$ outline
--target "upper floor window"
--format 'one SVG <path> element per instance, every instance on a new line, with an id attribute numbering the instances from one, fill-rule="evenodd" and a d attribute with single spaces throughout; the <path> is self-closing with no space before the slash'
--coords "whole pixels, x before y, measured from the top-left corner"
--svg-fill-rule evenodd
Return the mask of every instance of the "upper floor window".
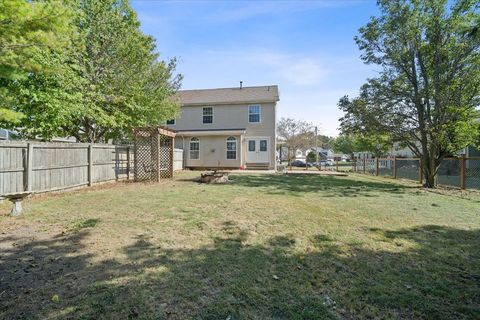
<path id="1" fill-rule="evenodd" d="M 175 119 L 169 119 L 171 120 L 167 120 L 166 123 L 168 125 L 175 125 Z"/>
<path id="2" fill-rule="evenodd" d="M 235 137 L 228 137 L 227 140 L 227 159 L 236 159 L 237 149 L 237 141 Z"/>
<path id="3" fill-rule="evenodd" d="M 212 124 L 213 122 L 213 107 L 204 107 L 203 110 L 203 123 L 206 124 Z"/>
<path id="4" fill-rule="evenodd" d="M 261 109 L 259 105 L 251 105 L 248 110 L 249 112 L 249 122 L 252 123 L 257 123 L 261 122 Z"/>
<path id="5" fill-rule="evenodd" d="M 199 147 L 199 142 L 200 144 L 199 138 L 195 137 L 192 137 L 190 140 L 189 151 L 189 155 L 190 159 L 195 160 L 199 159 L 200 150 Z"/>

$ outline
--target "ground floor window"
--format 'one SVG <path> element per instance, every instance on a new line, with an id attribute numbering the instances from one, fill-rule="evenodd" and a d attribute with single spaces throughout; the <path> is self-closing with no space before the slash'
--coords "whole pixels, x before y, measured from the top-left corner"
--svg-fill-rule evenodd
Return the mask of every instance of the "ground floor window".
<path id="1" fill-rule="evenodd" d="M 190 139 L 189 158 L 192 160 L 198 160 L 199 158 L 199 138 L 195 137 L 193 137 Z"/>
<path id="2" fill-rule="evenodd" d="M 227 140 L 227 159 L 236 159 L 237 157 L 237 141 L 235 137 L 228 137 Z"/>

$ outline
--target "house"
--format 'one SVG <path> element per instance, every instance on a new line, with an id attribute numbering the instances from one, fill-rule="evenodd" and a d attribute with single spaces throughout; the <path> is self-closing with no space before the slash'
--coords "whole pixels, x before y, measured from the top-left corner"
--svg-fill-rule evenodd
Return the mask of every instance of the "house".
<path id="1" fill-rule="evenodd" d="M 276 169 L 276 105 L 279 100 L 278 86 L 274 85 L 268 86 L 244 87 L 228 88 L 193 90 L 182 90 L 177 93 L 181 106 L 181 110 L 178 118 L 167 121 L 166 126 L 176 131 L 175 147 L 184 149 L 184 167 L 189 168 L 219 168 Z"/>
<path id="2" fill-rule="evenodd" d="M 7 131 L 9 130 L 1 129 L 0 127 L 0 140 L 10 140 L 11 138 L 11 132 Z"/>

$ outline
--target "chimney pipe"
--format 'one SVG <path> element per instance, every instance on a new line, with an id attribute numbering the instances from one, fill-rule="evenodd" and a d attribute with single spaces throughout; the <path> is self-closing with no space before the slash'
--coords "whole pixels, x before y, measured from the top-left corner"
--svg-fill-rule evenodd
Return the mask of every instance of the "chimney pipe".
<path id="1" fill-rule="evenodd" d="M 243 81 L 240 81 L 240 89 L 242 89 L 243 85 Z"/>

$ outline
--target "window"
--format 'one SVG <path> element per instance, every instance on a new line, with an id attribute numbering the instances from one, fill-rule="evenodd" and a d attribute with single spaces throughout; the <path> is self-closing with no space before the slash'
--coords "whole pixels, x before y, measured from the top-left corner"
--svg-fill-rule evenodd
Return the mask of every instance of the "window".
<path id="1" fill-rule="evenodd" d="M 236 159 L 237 147 L 237 141 L 235 137 L 228 137 L 227 140 L 227 159 Z"/>
<path id="2" fill-rule="evenodd" d="M 166 123 L 168 125 L 175 125 L 175 119 L 169 119 L 171 120 L 167 120 Z"/>
<path id="3" fill-rule="evenodd" d="M 267 140 L 260 140 L 260 151 L 267 151 Z"/>
<path id="4" fill-rule="evenodd" d="M 203 110 L 203 123 L 206 124 L 212 124 L 213 122 L 213 107 L 204 107 Z"/>
<path id="5" fill-rule="evenodd" d="M 199 158 L 199 138 L 195 137 L 192 137 L 190 140 L 190 144 L 189 153 L 190 159 L 194 160 L 198 160 Z"/>
<path id="6" fill-rule="evenodd" d="M 253 152 L 255 151 L 255 140 L 249 140 L 248 145 L 248 151 Z"/>
<path id="7" fill-rule="evenodd" d="M 258 105 L 252 105 L 250 106 L 249 107 L 249 122 L 252 123 L 257 123 L 261 122 L 261 113 L 260 106 Z"/>

